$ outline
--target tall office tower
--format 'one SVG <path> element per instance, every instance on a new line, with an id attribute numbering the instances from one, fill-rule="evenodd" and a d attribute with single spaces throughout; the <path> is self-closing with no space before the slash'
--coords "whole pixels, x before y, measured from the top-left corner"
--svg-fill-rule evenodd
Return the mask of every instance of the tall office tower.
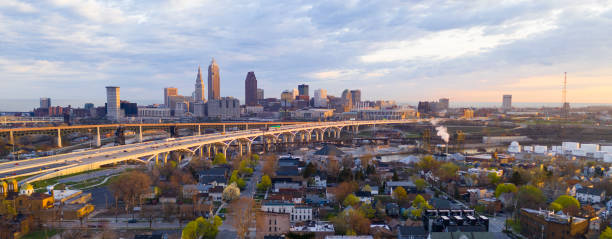
<path id="1" fill-rule="evenodd" d="M 260 88 L 258 88 L 257 91 L 257 100 L 263 100 L 264 98 L 264 90 Z"/>
<path id="2" fill-rule="evenodd" d="M 51 100 L 52 99 L 44 97 L 46 98 L 40 98 L 40 108 L 45 109 L 49 109 L 51 106 Z"/>
<path id="3" fill-rule="evenodd" d="M 449 107 L 449 98 L 441 98 L 438 103 L 437 106 L 437 111 L 440 111 L 444 110 L 448 111 Z"/>
<path id="4" fill-rule="evenodd" d="M 201 73 L 201 69 L 199 65 L 198 67 L 198 74 L 197 74 L 195 87 L 194 102 L 205 102 L 206 100 L 204 94 L 204 85 Z"/>
<path id="5" fill-rule="evenodd" d="M 299 94 L 299 91 L 295 88 L 293 88 L 291 92 L 292 92 L 293 98 L 296 99 L 296 98 Z"/>
<path id="6" fill-rule="evenodd" d="M 257 104 L 257 93 L 258 93 L 256 76 L 255 75 L 253 71 L 249 71 L 251 72 L 248 72 L 245 80 L 245 105 L 250 106 L 256 106 Z"/>
<path id="7" fill-rule="evenodd" d="M 302 85 L 298 85 L 298 90 L 299 96 L 309 96 L 309 86 L 305 84 L 300 84 Z"/>
<path id="8" fill-rule="evenodd" d="M 115 86 L 108 86 L 106 87 L 107 95 L 107 112 L 106 117 L 110 120 L 115 121 L 119 121 L 120 117 L 120 88 Z"/>
<path id="9" fill-rule="evenodd" d="M 167 108 L 172 108 L 170 105 L 169 98 L 172 96 L 177 96 L 178 94 L 178 89 L 173 87 L 166 87 L 168 88 L 164 88 L 164 106 Z"/>
<path id="10" fill-rule="evenodd" d="M 210 65 L 208 69 L 208 99 L 210 100 L 214 99 L 218 100 L 221 98 L 220 95 L 220 82 L 219 67 L 216 62 L 214 58 L 213 58 Z"/>
<path id="11" fill-rule="evenodd" d="M 508 111 L 512 109 L 512 95 L 503 95 L 503 99 L 502 108 L 503 110 Z"/>
<path id="12" fill-rule="evenodd" d="M 342 94 L 342 96 L 344 112 L 347 112 L 351 110 L 352 108 L 352 98 L 351 91 L 350 91 L 347 89 L 345 89 Z"/>
<path id="13" fill-rule="evenodd" d="M 329 107 L 328 106 L 327 91 L 324 89 L 316 89 L 314 93 L 314 107 L 323 108 Z"/>
<path id="14" fill-rule="evenodd" d="M 351 95 L 352 105 L 354 106 L 358 105 L 361 101 L 361 91 L 359 90 L 352 90 L 350 91 Z"/>

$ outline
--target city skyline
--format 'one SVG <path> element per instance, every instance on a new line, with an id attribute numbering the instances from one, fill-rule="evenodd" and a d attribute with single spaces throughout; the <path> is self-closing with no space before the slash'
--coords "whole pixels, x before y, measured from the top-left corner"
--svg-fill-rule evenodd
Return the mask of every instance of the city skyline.
<path id="1" fill-rule="evenodd" d="M 605 93 L 612 90 L 611 72 L 605 64 L 612 54 L 606 46 L 611 37 L 603 29 L 609 29 L 610 4 L 586 1 L 579 6 L 561 3 L 541 2 L 504 2 L 491 6 L 480 2 L 462 3 L 377 4 L 352 2 L 340 3 L 316 3 L 296 5 L 284 3 L 249 4 L 236 2 L 210 4 L 181 2 L 159 3 L 143 6 L 130 3 L 55 1 L 33 4 L 26 2 L 4 1 L 0 5 L 2 45 L 7 46 L 0 56 L 0 72 L 5 86 L 0 92 L 4 99 L 24 98 L 35 99 L 42 97 L 78 99 L 88 97 L 93 101 L 103 101 L 105 93 L 93 90 L 109 85 L 120 85 L 124 90 L 123 94 L 139 99 L 156 99 L 160 89 L 169 85 L 182 89 L 193 88 L 193 68 L 215 56 L 220 64 L 221 96 L 235 96 L 243 100 L 244 89 L 232 86 L 240 85 L 246 72 L 257 72 L 260 87 L 272 93 L 303 83 L 319 88 L 324 88 L 336 95 L 349 83 L 363 88 L 363 99 L 393 99 L 399 102 L 409 102 L 446 97 L 463 102 L 497 102 L 502 94 L 512 94 L 517 102 L 561 102 L 562 73 L 568 71 L 568 102 L 611 103 L 612 96 Z M 36 54 L 30 54 L 24 49 L 35 49 Z M 206 12 L 206 17 L 195 17 L 202 12 Z M 243 16 L 240 20 L 231 16 Z"/>

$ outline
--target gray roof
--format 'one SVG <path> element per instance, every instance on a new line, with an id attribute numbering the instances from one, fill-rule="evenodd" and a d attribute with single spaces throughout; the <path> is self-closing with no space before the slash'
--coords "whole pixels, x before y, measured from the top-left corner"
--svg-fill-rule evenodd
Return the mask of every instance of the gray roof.
<path id="1" fill-rule="evenodd" d="M 593 188 L 587 188 L 583 187 L 576 190 L 576 193 L 588 194 L 593 195 L 601 195 L 604 191 L 605 190 Z"/>
<path id="2" fill-rule="evenodd" d="M 335 156 L 340 156 L 345 154 L 344 152 L 340 150 L 334 145 L 326 144 L 319 150 L 315 152 L 315 155 Z"/>

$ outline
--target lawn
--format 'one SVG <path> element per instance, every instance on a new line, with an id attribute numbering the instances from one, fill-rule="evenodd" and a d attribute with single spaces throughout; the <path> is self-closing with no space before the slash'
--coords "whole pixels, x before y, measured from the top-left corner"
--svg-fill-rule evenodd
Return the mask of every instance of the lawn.
<path id="1" fill-rule="evenodd" d="M 52 236 L 58 233 L 59 233 L 59 231 L 55 229 L 52 229 L 47 231 L 43 230 L 35 231 L 31 232 L 23 237 L 21 238 L 24 239 L 44 239 Z"/>

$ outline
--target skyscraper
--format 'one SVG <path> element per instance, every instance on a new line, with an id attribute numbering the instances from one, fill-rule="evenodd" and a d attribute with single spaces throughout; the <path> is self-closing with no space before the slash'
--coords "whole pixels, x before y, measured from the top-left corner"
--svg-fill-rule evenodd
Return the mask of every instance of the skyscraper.
<path id="1" fill-rule="evenodd" d="M 354 106 L 358 105 L 361 101 L 361 91 L 359 90 L 352 90 L 350 91 L 351 95 L 352 105 Z"/>
<path id="2" fill-rule="evenodd" d="M 508 111 L 512 109 L 512 95 L 503 95 L 503 99 L 502 108 L 503 110 Z"/>
<path id="3" fill-rule="evenodd" d="M 51 106 L 51 100 L 52 99 L 44 97 L 46 98 L 40 98 L 40 108 L 45 109 L 49 109 Z"/>
<path id="4" fill-rule="evenodd" d="M 198 73 L 196 78 L 195 91 L 194 98 L 194 102 L 205 102 L 204 89 L 203 81 L 201 73 L 201 69 L 199 65 L 198 67 Z"/>
<path id="5" fill-rule="evenodd" d="M 253 71 L 249 72 L 248 71 L 245 81 L 245 104 L 248 106 L 253 106 L 257 105 L 257 93 L 258 93 L 256 76 L 255 75 Z"/>
<path id="6" fill-rule="evenodd" d="M 257 100 L 263 100 L 264 98 L 264 89 L 258 88 L 257 91 Z"/>
<path id="7" fill-rule="evenodd" d="M 171 96 L 177 96 L 178 94 L 178 89 L 173 87 L 166 87 L 168 88 L 164 88 L 164 106 L 168 108 L 171 108 L 170 104 L 169 99 Z"/>
<path id="8" fill-rule="evenodd" d="M 115 86 L 108 86 L 106 87 L 107 95 L 107 113 L 106 117 L 110 120 L 115 121 L 119 121 L 120 117 L 120 88 Z"/>
<path id="9" fill-rule="evenodd" d="M 351 91 L 350 91 L 347 89 L 345 89 L 342 94 L 343 106 L 343 112 L 347 112 L 351 110 L 352 108 L 352 98 Z"/>
<path id="10" fill-rule="evenodd" d="M 309 86 L 305 84 L 300 84 L 302 85 L 298 85 L 298 90 L 299 96 L 309 96 Z"/>
<path id="11" fill-rule="evenodd" d="M 436 107 L 437 107 L 436 111 L 441 111 L 445 110 L 448 111 L 449 107 L 449 98 L 441 98 L 438 103 Z"/>
<path id="12" fill-rule="evenodd" d="M 213 58 L 210 65 L 208 69 L 208 99 L 210 100 L 214 99 L 218 100 L 221 98 L 220 95 L 220 82 L 219 67 L 216 62 L 214 58 Z"/>
<path id="13" fill-rule="evenodd" d="M 323 108 L 329 107 L 328 106 L 327 91 L 324 89 L 316 89 L 314 93 L 314 107 Z"/>

